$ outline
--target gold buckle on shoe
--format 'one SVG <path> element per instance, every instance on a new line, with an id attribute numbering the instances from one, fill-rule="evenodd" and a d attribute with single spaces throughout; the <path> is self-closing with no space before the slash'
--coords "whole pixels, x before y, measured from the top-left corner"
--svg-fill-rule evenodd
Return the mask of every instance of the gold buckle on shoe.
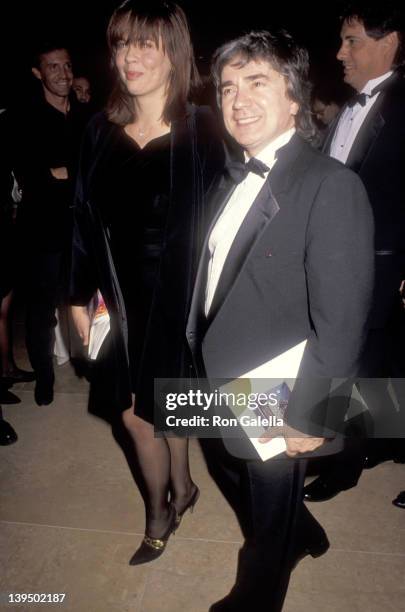
<path id="1" fill-rule="evenodd" d="M 166 542 L 160 539 L 156 539 L 150 538 L 151 537 L 145 535 L 143 540 L 146 544 L 150 546 L 156 550 L 161 550 L 165 547 L 166 543 Z"/>

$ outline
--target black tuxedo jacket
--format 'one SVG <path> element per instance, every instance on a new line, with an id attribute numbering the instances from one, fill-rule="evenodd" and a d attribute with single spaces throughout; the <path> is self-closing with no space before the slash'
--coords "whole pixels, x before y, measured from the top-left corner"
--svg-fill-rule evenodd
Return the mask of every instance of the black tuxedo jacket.
<path id="1" fill-rule="evenodd" d="M 386 325 L 399 298 L 398 289 L 405 272 L 405 107 L 405 80 L 401 74 L 395 73 L 384 82 L 381 92 L 362 125 L 352 146 L 346 165 L 360 176 L 366 189 L 373 211 L 375 223 L 376 280 L 371 319 L 371 326 L 375 328 L 382 327 Z M 341 114 L 333 123 L 323 146 L 323 151 L 329 154 L 332 141 Z"/>
<path id="2" fill-rule="evenodd" d="M 209 378 L 236 378 L 308 338 L 299 374 L 302 380 L 329 380 L 334 377 L 345 378 L 356 374 L 356 365 L 366 332 L 366 324 L 373 282 L 373 223 L 372 214 L 364 187 L 356 175 L 341 164 L 316 151 L 298 135 L 294 135 L 290 142 L 277 152 L 277 159 L 262 189 L 244 220 L 225 262 L 208 319 L 204 316 L 204 305 L 208 256 L 208 236 L 233 191 L 223 179 L 217 190 L 216 199 L 218 210 L 206 239 L 197 275 L 187 329 L 187 335 L 197 368 Z M 301 392 L 296 383 L 289 407 L 289 422 L 301 429 L 310 421 L 313 402 L 308 394 Z M 242 443 L 238 449 L 234 444 L 233 454 L 247 457 L 252 455 Z"/>

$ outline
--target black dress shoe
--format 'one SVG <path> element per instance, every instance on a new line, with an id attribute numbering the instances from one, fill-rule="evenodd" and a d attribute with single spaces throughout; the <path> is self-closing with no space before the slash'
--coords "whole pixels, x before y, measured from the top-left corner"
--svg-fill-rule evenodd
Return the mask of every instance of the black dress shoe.
<path id="1" fill-rule="evenodd" d="M 302 561 L 308 555 L 312 556 L 313 558 L 317 558 L 321 556 L 326 553 L 330 546 L 329 541 L 325 532 L 320 539 L 316 544 L 308 546 L 298 553 L 293 560 L 292 569 L 295 569 L 301 560 Z"/>
<path id="2" fill-rule="evenodd" d="M 405 491 L 402 491 L 392 502 L 392 504 L 400 508 L 401 508 L 405 509 Z"/>
<path id="3" fill-rule="evenodd" d="M 46 378 L 38 377 L 37 379 L 34 392 L 34 397 L 37 405 L 48 405 L 52 403 L 54 398 L 54 376 L 50 377 L 44 377 Z"/>
<path id="4" fill-rule="evenodd" d="M 227 596 L 211 605 L 208 612 L 246 612 L 249 610 L 256 611 L 254 610 L 265 609 L 263 601 L 260 601 L 250 593 L 245 595 L 236 585 Z"/>
<path id="5" fill-rule="evenodd" d="M 303 500 L 311 502 L 317 502 L 329 500 L 338 495 L 341 491 L 346 490 L 332 481 L 323 480 L 321 477 L 319 477 L 305 487 L 303 491 L 304 493 Z"/>
<path id="6" fill-rule="evenodd" d="M 0 418 L 0 445 L 10 445 L 16 442 L 18 438 L 17 434 L 11 425 L 6 421 Z"/>
<path id="7" fill-rule="evenodd" d="M 5 389 L 0 387 L 0 404 L 9 405 L 21 403 L 21 399 L 18 397 L 13 393 Z"/>
<path id="8" fill-rule="evenodd" d="M 238 607 L 232 600 L 231 596 L 227 596 L 211 605 L 208 612 L 246 612 L 246 607 Z"/>
<path id="9" fill-rule="evenodd" d="M 19 368 L 14 368 L 13 370 L 5 372 L 1 378 L 1 381 L 10 386 L 17 383 L 26 382 L 31 382 L 35 380 L 36 376 L 35 372 L 31 371 L 26 371 Z"/>

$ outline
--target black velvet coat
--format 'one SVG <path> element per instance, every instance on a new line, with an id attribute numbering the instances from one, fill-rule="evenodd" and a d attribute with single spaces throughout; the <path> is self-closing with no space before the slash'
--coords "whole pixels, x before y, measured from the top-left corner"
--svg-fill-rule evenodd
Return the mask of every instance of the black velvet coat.
<path id="1" fill-rule="evenodd" d="M 160 265 L 144 342 L 136 397 L 137 406 L 153 401 L 153 377 L 184 377 L 189 375 L 191 362 L 185 336 L 185 330 L 199 253 L 210 214 L 205 202 L 205 197 L 216 175 L 223 170 L 224 155 L 216 124 L 209 108 L 199 108 L 189 105 L 186 118 L 172 123 L 170 163 L 171 181 L 171 194 Z M 73 304 L 86 306 L 97 288 L 101 290 L 111 317 L 109 376 L 114 405 L 119 411 L 131 406 L 131 384 L 128 366 L 126 311 L 110 251 L 108 229 L 102 220 L 95 193 L 94 178 L 114 145 L 114 137 L 117 133 L 117 127 L 109 122 L 104 114 L 98 114 L 90 123 L 83 143 L 75 201 L 72 265 L 71 298 Z M 134 201 L 136 198 L 136 186 L 134 182 Z"/>

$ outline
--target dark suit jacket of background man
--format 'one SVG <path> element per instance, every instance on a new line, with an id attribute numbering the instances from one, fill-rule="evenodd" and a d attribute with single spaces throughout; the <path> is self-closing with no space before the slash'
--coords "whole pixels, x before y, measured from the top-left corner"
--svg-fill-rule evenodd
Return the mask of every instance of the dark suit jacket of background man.
<path id="1" fill-rule="evenodd" d="M 72 98 L 69 112 L 65 115 L 46 101 L 41 90 L 38 94 L 28 101 L 25 107 L 16 107 L 6 111 L 2 128 L 3 144 L 7 142 L 7 158 L 9 167 L 13 170 L 22 192 L 22 200 L 19 206 L 17 220 L 21 235 L 22 247 L 28 252 L 59 252 L 70 248 L 71 240 L 71 210 L 76 172 L 82 135 L 90 113 Z M 66 180 L 58 180 L 51 175 L 50 168 L 66 167 L 70 177 Z"/>
<path id="2" fill-rule="evenodd" d="M 222 272 L 207 321 L 203 314 L 208 256 L 207 245 L 199 268 L 187 330 L 188 340 L 198 366 L 202 359 L 208 378 L 235 378 L 285 351 L 304 340 L 308 339 L 299 374 L 308 380 L 351 377 L 356 374 L 357 361 L 366 333 L 366 323 L 373 281 L 373 226 L 371 209 L 361 181 L 341 164 L 319 153 L 295 134 L 291 141 L 277 152 L 277 160 L 263 188 L 246 217 L 232 246 Z M 304 402 L 303 395 L 296 392 L 288 411 L 295 425 L 304 425 L 311 407 L 310 401 Z M 220 213 L 232 193 L 224 180 L 216 196 Z M 248 446 L 233 450 L 234 454 L 253 457 Z"/>
<path id="3" fill-rule="evenodd" d="M 399 302 L 399 288 L 401 281 L 405 276 L 405 81 L 401 73 L 395 72 L 387 80 L 375 103 L 365 119 L 356 137 L 345 165 L 357 173 L 364 183 L 373 211 L 375 223 L 376 278 L 370 327 L 374 329 L 387 327 Z M 324 152 L 329 153 L 331 144 L 339 118 L 338 116 L 332 126 L 323 148 Z M 371 376 L 384 376 L 384 372 L 380 373 L 370 372 Z"/>

